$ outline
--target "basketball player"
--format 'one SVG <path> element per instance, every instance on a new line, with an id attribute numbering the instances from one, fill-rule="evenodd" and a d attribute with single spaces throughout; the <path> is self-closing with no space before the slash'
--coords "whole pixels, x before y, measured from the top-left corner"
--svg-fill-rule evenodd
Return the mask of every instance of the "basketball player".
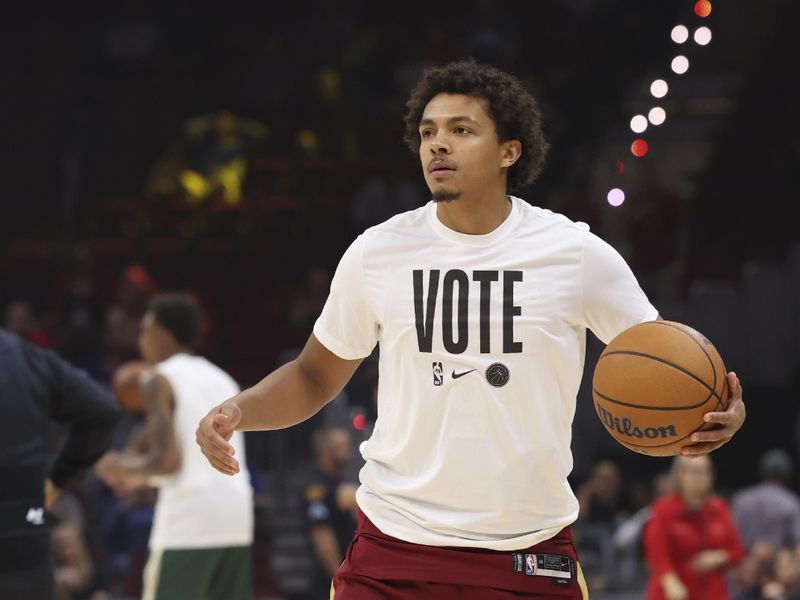
<path id="1" fill-rule="evenodd" d="M 336 600 L 439 598 L 488 600 L 506 598 L 585 598 L 587 593 L 570 534 L 579 507 L 566 479 L 573 465 L 570 447 L 571 426 L 583 367 L 586 328 L 590 328 L 606 343 L 626 328 L 659 317 L 621 256 L 581 224 L 507 194 L 531 183 L 540 172 L 546 151 L 536 102 L 514 77 L 492 68 L 465 61 L 426 71 L 407 104 L 406 141 L 418 155 L 433 198 L 425 207 L 396 216 L 360 235 L 340 260 L 326 304 L 301 355 L 254 386 L 211 411 L 200 423 L 196 439 L 214 468 L 232 475 L 240 469 L 228 439 L 234 431 L 288 427 L 312 416 L 342 389 L 363 358 L 380 342 L 378 416 L 373 435 L 361 447 L 366 463 L 360 474 L 358 530 L 332 583 Z M 720 428 L 695 434 L 686 455 L 705 454 L 729 440 L 745 420 L 741 389 L 734 374 L 728 374 L 733 399 L 727 412 L 705 415 Z"/>
<path id="2" fill-rule="evenodd" d="M 251 598 L 252 491 L 246 472 L 234 478 L 227 478 L 209 469 L 197 452 L 192 439 L 197 420 L 222 400 L 238 393 L 239 389 L 230 376 L 204 358 L 192 354 L 200 333 L 199 310 L 190 297 L 178 294 L 162 294 L 155 297 L 142 321 L 139 343 L 142 358 L 156 366 L 142 376 L 141 395 L 148 414 L 143 429 L 133 434 L 125 452 L 106 454 L 95 469 L 113 489 L 124 492 L 150 481 L 160 488 L 149 542 L 150 556 L 145 570 L 143 600 L 243 600 Z M 230 440 L 238 455 L 244 451 L 244 441 L 240 432 Z"/>

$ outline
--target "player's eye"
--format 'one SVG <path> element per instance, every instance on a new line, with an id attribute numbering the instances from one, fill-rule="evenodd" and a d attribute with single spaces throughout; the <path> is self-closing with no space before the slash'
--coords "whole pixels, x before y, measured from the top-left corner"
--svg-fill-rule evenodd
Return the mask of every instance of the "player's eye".
<path id="1" fill-rule="evenodd" d="M 470 132 L 467 128 L 463 127 L 458 127 L 453 131 L 457 134 L 460 135 L 464 135 L 470 133 Z"/>
<path id="2" fill-rule="evenodd" d="M 424 139 L 430 138 L 433 134 L 433 130 L 429 129 L 422 129 L 420 133 L 421 137 Z"/>

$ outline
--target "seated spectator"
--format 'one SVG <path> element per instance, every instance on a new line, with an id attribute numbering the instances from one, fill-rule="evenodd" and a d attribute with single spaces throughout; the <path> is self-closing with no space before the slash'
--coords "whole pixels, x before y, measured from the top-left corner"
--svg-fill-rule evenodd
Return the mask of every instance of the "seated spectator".
<path id="1" fill-rule="evenodd" d="M 763 587 L 762 591 L 762 595 L 765 600 L 797 600 L 800 596 L 800 557 L 794 552 L 785 548 L 778 551 L 775 557 L 774 564 L 774 580 Z"/>
<path id="2" fill-rule="evenodd" d="M 590 478 L 579 487 L 577 494 L 580 506 L 580 516 L 575 528 L 575 542 L 581 557 L 581 565 L 590 588 L 597 591 L 605 590 L 612 586 L 614 567 L 614 559 L 611 538 L 614 529 L 622 516 L 624 502 L 622 480 L 618 465 L 611 460 L 606 459 L 598 462 L 593 468 Z"/>
<path id="3" fill-rule="evenodd" d="M 70 600 L 89 586 L 93 572 L 92 562 L 86 546 L 82 530 L 74 523 L 66 521 L 55 526 L 52 536 L 53 551 L 55 566 L 54 578 L 55 577 L 56 596 L 57 600 Z"/>
<path id="4" fill-rule="evenodd" d="M 140 265 L 132 265 L 127 267 L 120 278 L 117 301 L 109 307 L 106 313 L 104 334 L 108 371 L 112 372 L 122 363 L 139 358 L 138 339 L 140 323 L 142 318 L 146 311 L 148 302 L 156 287 L 154 282 L 147 271 Z"/>
<path id="5" fill-rule="evenodd" d="M 777 549 L 787 548 L 792 549 L 800 546 L 800 496 L 786 488 L 791 480 L 793 468 L 791 459 L 788 453 L 782 450 L 775 449 L 763 454 L 760 464 L 761 483 L 741 490 L 734 495 L 731 502 L 734 518 L 740 530 L 744 545 L 749 548 L 759 541 L 767 542 Z"/>
<path id="6" fill-rule="evenodd" d="M 623 507 L 623 494 L 622 479 L 619 467 L 611 460 L 606 459 L 599 462 L 593 467 L 591 476 L 578 490 L 578 497 L 580 505 L 580 516 L 582 520 L 591 523 L 613 525 L 621 515 Z"/>
<path id="7" fill-rule="evenodd" d="M 26 302 L 18 301 L 12 303 L 7 307 L 4 328 L 9 332 L 28 342 L 40 347 L 51 349 L 55 347 L 54 341 L 51 337 L 39 323 L 35 315 L 31 306 Z"/>
<path id="8" fill-rule="evenodd" d="M 654 503 L 644 536 L 646 558 L 652 571 L 645 596 L 649 600 L 727 600 L 730 596 L 723 576 L 726 569 L 740 560 L 745 552 L 726 502 L 713 494 L 713 468 L 709 456 L 687 458 L 679 456 L 674 459 L 672 471 L 674 493 L 661 498 Z"/>
<path id="9" fill-rule="evenodd" d="M 800 498 L 787 488 L 792 476 L 792 462 L 788 453 L 775 449 L 763 454 L 760 463 L 761 483 L 739 491 L 732 497 L 732 511 L 748 553 L 733 574 L 733 581 L 736 587 L 736 597 L 740 600 L 757 599 L 779 588 L 784 591 L 792 586 L 786 574 L 790 572 L 788 558 L 783 551 L 800 549 Z M 779 557 L 783 576 L 777 577 Z M 774 585 L 780 579 L 785 580 L 779 586 Z"/>
<path id="10" fill-rule="evenodd" d="M 311 588 L 308 596 L 309 600 L 327 600 L 330 596 L 331 582 L 343 559 L 346 550 L 355 532 L 355 486 L 344 481 L 343 474 L 353 454 L 353 446 L 349 431 L 338 427 L 324 427 L 313 432 L 312 441 L 316 462 L 314 471 L 304 490 L 304 500 L 308 534 L 315 565 Z"/>

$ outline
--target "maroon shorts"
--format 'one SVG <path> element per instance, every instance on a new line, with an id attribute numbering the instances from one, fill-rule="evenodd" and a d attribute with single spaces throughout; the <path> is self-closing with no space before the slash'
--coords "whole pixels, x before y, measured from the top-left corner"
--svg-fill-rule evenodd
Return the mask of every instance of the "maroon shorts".
<path id="1" fill-rule="evenodd" d="M 333 579 L 332 596 L 336 600 L 416 600 L 423 599 L 448 600 L 500 600 L 520 598 L 585 600 L 588 596 L 569 527 L 565 527 L 554 537 L 529 548 L 516 551 L 495 551 L 483 549 L 427 546 L 406 542 L 383 533 L 359 510 L 358 526 L 343 562 Z"/>

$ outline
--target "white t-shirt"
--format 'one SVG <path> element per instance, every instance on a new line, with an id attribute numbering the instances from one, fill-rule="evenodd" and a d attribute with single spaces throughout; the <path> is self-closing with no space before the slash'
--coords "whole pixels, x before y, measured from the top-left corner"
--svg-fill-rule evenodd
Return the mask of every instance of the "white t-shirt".
<path id="1" fill-rule="evenodd" d="M 499 227 L 487 235 L 467 235 L 450 230 L 437 219 L 435 202 L 395 217 L 361 234 L 343 255 L 332 282 L 330 295 L 313 331 L 320 342 L 342 359 L 364 358 L 380 342 L 378 417 L 372 436 L 360 448 L 366 463 L 361 471 L 357 502 L 365 514 L 386 534 L 418 544 L 511 550 L 524 548 L 550 538 L 578 517 L 578 503 L 566 479 L 572 468 L 571 428 L 584 361 L 586 327 L 606 343 L 626 328 L 658 317 L 623 258 L 584 225 L 512 197 L 511 213 Z"/>
<path id="2" fill-rule="evenodd" d="M 180 468 L 175 474 L 153 479 L 160 488 L 149 543 L 151 550 L 169 549 L 208 548 L 251 545 L 253 537 L 253 513 L 252 490 L 247 469 L 243 433 L 235 432 L 230 440 L 241 466 L 240 472 L 234 476 L 223 475 L 210 466 L 195 441 L 195 433 L 199 422 L 212 408 L 240 392 L 239 387 L 229 375 L 203 357 L 179 353 L 156 365 L 155 371 L 164 376 L 172 387 L 175 403 L 173 420 L 180 454 Z"/>

